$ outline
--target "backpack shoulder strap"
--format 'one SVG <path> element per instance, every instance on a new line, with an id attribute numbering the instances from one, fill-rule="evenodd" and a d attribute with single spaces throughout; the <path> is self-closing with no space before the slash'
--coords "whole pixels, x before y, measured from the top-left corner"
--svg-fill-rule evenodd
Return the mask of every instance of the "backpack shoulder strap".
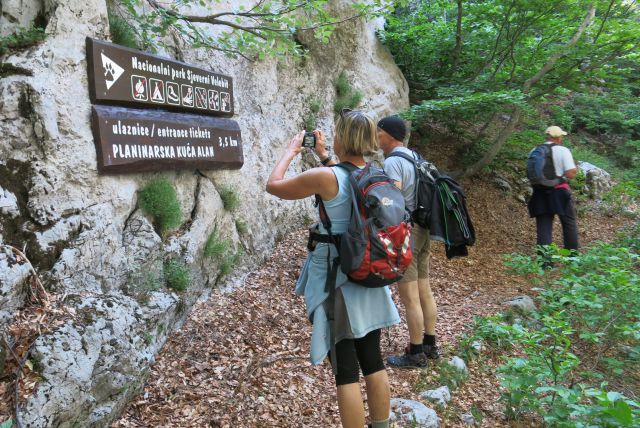
<path id="1" fill-rule="evenodd" d="M 331 229 L 332 224 L 325 206 L 320 196 L 316 194 L 315 197 L 315 206 L 319 208 L 320 220 L 330 236 L 332 236 Z M 352 188 L 352 195 L 358 195 L 357 188 L 357 184 L 351 175 L 351 173 L 359 169 L 358 167 L 353 164 L 349 162 L 343 162 L 336 164 L 328 166 L 330 167 L 337 167 L 346 171 L 349 173 L 349 182 Z M 337 184 L 340 186 L 340 183 Z"/>
<path id="2" fill-rule="evenodd" d="M 409 161 L 415 166 L 415 163 L 420 160 L 420 155 L 416 153 L 416 152 L 412 150 L 413 156 L 410 155 L 406 153 L 397 151 L 390 153 L 387 157 L 387 158 L 392 157 L 400 157 Z"/>

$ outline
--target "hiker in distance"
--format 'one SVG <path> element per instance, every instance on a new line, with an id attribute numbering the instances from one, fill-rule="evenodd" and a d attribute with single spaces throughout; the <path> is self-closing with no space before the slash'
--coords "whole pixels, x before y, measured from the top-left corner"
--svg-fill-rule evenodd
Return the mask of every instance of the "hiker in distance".
<path id="1" fill-rule="evenodd" d="M 545 143 L 538 146 L 530 152 L 527 164 L 527 174 L 533 188 L 533 193 L 528 205 L 530 217 L 536 217 L 537 237 L 537 246 L 551 245 L 552 241 L 552 231 L 554 216 L 558 215 L 561 223 L 563 232 L 564 248 L 572 250 L 578 250 L 578 233 L 576 219 L 576 213 L 572 196 L 568 181 L 576 177 L 577 169 L 570 150 L 561 145 L 564 137 L 568 134 L 558 126 L 549 126 L 545 132 Z M 550 263 L 546 261 L 543 266 L 549 267 Z"/>
<path id="2" fill-rule="evenodd" d="M 414 244 L 413 253 L 413 261 L 398 285 L 399 294 L 406 311 L 407 324 L 410 338 L 410 343 L 403 355 L 389 357 L 387 361 L 390 366 L 401 367 L 423 367 L 427 365 L 427 358 L 436 359 L 439 355 L 436 339 L 437 306 L 429 283 L 430 247 L 429 230 L 414 223 L 412 231 Z M 416 173 L 414 162 L 397 155 L 402 154 L 409 156 L 413 159 L 417 159 L 417 155 L 411 150 L 405 147 L 403 141 L 408 133 L 405 123 L 399 116 L 387 116 L 379 121 L 377 127 L 379 144 L 385 155 L 384 170 L 401 191 L 405 199 L 405 205 L 411 213 L 416 207 Z"/>
<path id="3" fill-rule="evenodd" d="M 314 239 L 296 285 L 296 294 L 304 296 L 309 318 L 313 325 L 311 344 L 311 364 L 321 364 L 333 348 L 336 354 L 329 357 L 334 369 L 340 417 L 344 428 L 362 428 L 365 423 L 364 407 L 359 382 L 360 368 L 365 378 L 370 419 L 374 428 L 385 428 L 389 426 L 390 404 L 390 392 L 389 383 L 380 348 L 380 329 L 398 323 L 400 319 L 387 287 L 367 288 L 349 281 L 341 270 L 337 269 L 333 291 L 334 302 L 330 302 L 327 286 L 330 267 L 328 261 L 337 257 L 337 249 L 330 241 L 327 229 L 319 223 L 315 230 Z M 349 172 L 341 167 L 324 167 L 314 168 L 290 178 L 283 178 L 292 160 L 301 153 L 304 131 L 293 137 L 268 179 L 266 190 L 281 199 L 296 200 L 319 194 L 331 222 L 331 234 L 337 235 L 347 231 L 352 208 Z M 364 155 L 377 150 L 376 123 L 365 113 L 358 111 L 342 111 L 335 125 L 334 151 L 341 162 L 349 162 L 359 168 L 365 167 Z M 314 150 L 324 165 L 335 165 L 336 161 L 330 158 L 325 147 L 325 137 L 322 131 L 316 130 Z M 333 331 L 328 320 L 328 311 L 333 311 Z M 330 343 L 329 337 L 334 337 L 334 343 Z"/>

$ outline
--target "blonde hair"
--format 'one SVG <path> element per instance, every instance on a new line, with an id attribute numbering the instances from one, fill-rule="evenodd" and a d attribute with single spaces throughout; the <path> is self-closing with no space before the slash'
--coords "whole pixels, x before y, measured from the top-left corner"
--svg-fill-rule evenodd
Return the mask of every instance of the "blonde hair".
<path id="1" fill-rule="evenodd" d="M 373 119 L 363 112 L 359 111 L 350 111 L 340 115 L 336 123 L 335 136 L 340 140 L 345 154 L 358 156 L 367 155 L 377 151 L 378 147 L 377 132 L 377 127 Z"/>

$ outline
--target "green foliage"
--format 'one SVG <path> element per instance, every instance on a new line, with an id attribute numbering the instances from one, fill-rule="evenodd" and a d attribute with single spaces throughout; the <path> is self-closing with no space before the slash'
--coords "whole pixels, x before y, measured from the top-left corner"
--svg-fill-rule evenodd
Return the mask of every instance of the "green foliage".
<path id="1" fill-rule="evenodd" d="M 163 44 L 167 35 L 172 34 L 182 38 L 193 48 L 202 48 L 219 50 L 234 56 L 262 59 L 268 56 L 279 57 L 285 55 L 303 56 L 307 49 L 296 40 L 300 34 L 310 34 L 321 43 L 327 44 L 335 28 L 345 19 L 370 18 L 392 8 L 383 0 L 353 2 L 351 12 L 346 18 L 333 15 L 329 0 L 316 0 L 301 2 L 294 0 L 279 0 L 261 1 L 250 7 L 241 6 L 230 6 L 228 11 L 211 8 L 219 5 L 221 1 L 207 2 L 200 0 L 186 0 L 160 3 L 149 0 L 119 0 L 117 7 L 137 22 L 136 31 L 144 46 L 148 48 Z M 194 18 L 191 14 L 192 10 L 203 11 Z"/>
<path id="2" fill-rule="evenodd" d="M 334 112 L 336 116 L 339 115 L 342 110 L 346 108 L 351 109 L 355 109 L 360 105 L 363 96 L 362 92 L 355 90 L 349 81 L 346 74 L 343 70 L 339 75 L 335 82 L 336 96 L 334 103 Z"/>
<path id="3" fill-rule="evenodd" d="M 443 98 L 438 99 L 426 100 L 419 104 L 412 106 L 409 111 L 402 115 L 408 120 L 414 121 L 418 125 L 425 122 L 440 122 L 446 125 L 451 132 L 456 132 L 461 125 L 468 125 L 469 118 L 475 118 L 479 120 L 488 119 L 495 113 L 496 109 L 518 106 L 522 108 L 528 108 L 524 94 L 518 90 L 507 91 L 501 90 L 493 92 L 485 92 L 479 93 L 458 88 L 454 91 L 449 88 L 446 90 L 442 89 L 438 92 Z"/>
<path id="4" fill-rule="evenodd" d="M 640 188 L 637 181 L 624 181 L 619 183 L 618 183 L 604 195 L 603 199 L 608 206 L 614 213 L 623 214 L 631 214 L 634 212 L 632 208 L 633 206 L 637 206 L 640 201 Z M 636 209 L 636 216 L 637 214 L 637 207 Z"/>
<path id="5" fill-rule="evenodd" d="M 628 168 L 637 167 L 640 163 L 640 140 L 629 140 L 619 145 L 615 150 L 615 155 L 622 167 Z"/>
<path id="6" fill-rule="evenodd" d="M 112 42 L 123 46 L 135 49 L 140 49 L 140 44 L 134 27 L 123 18 L 117 14 L 109 10 L 108 17 Z"/>
<path id="7" fill-rule="evenodd" d="M 0 424 L 0 428 L 12 428 L 13 426 L 13 421 L 11 418 L 1 423 Z"/>
<path id="8" fill-rule="evenodd" d="M 10 53 L 14 53 L 29 48 L 39 43 L 46 38 L 45 29 L 35 26 L 24 28 L 20 28 L 14 33 L 7 36 L 0 36 L 0 55 L 4 55 Z"/>
<path id="9" fill-rule="evenodd" d="M 228 254 L 221 260 L 219 268 L 220 270 L 220 275 L 223 277 L 227 275 L 232 272 L 235 266 L 239 263 L 241 259 L 244 254 L 242 250 L 238 250 L 238 252 L 234 254 Z"/>
<path id="10" fill-rule="evenodd" d="M 458 27 L 458 1 L 413 2 L 411 7 L 387 16 L 386 27 L 378 36 L 389 48 L 410 85 L 412 106 L 406 117 L 412 119 L 414 127 L 434 128 L 440 133 L 444 130 L 465 146 L 474 146 L 458 152 L 470 160 L 492 161 L 504 143 L 503 132 L 508 135 L 511 130 L 505 117 L 520 118 L 521 109 L 528 116 L 557 124 L 574 132 L 582 128 L 600 134 L 635 135 L 640 115 L 638 105 L 640 63 L 635 47 L 640 41 L 640 9 L 619 2 L 599 1 L 586 3 L 581 1 L 565 0 L 551 3 L 544 0 L 521 2 L 509 0 L 494 0 L 461 3 L 460 27 Z M 582 34 L 578 31 L 591 5 L 595 6 L 595 16 Z M 545 112 L 539 108 L 541 103 L 550 103 L 551 107 Z"/>
<path id="11" fill-rule="evenodd" d="M 627 240 L 613 244 L 598 244 L 578 255 L 555 248 L 548 248 L 548 255 L 558 267 L 552 273 L 545 273 L 540 267 L 540 260 L 515 254 L 508 258 L 507 265 L 513 272 L 535 280 L 540 287 L 539 308 L 529 319 L 513 324 L 507 323 L 504 315 L 476 319 L 475 335 L 490 345 L 504 350 L 514 349 L 499 369 L 508 416 L 515 418 L 524 413 L 537 412 L 549 426 L 569 427 L 606 426 L 630 426 L 640 419 L 640 405 L 622 394 L 611 390 L 604 379 L 621 384 L 627 382 L 637 385 L 640 381 L 635 370 L 640 356 L 640 292 L 640 257 L 636 251 L 640 228 L 635 229 L 632 247 Z M 631 352 L 621 352 L 622 344 Z"/>
<path id="12" fill-rule="evenodd" d="M 138 302 L 143 303 L 148 302 L 152 292 L 159 290 L 162 284 L 162 279 L 160 273 L 152 267 L 148 266 L 143 266 L 141 269 L 130 274 L 127 279 L 127 293 L 135 298 Z"/>
<path id="13" fill-rule="evenodd" d="M 145 345 L 150 346 L 153 342 L 154 338 L 153 334 L 152 336 L 149 332 L 144 332 L 143 337 L 143 338 Z"/>
<path id="14" fill-rule="evenodd" d="M 627 90 L 620 90 L 593 94 L 589 93 L 577 95 L 571 105 L 571 113 L 578 126 L 594 134 L 615 134 L 630 137 L 634 135 L 640 135 L 640 100 Z"/>
<path id="15" fill-rule="evenodd" d="M 320 102 L 317 98 L 312 97 L 307 100 L 305 104 L 307 107 L 307 111 L 303 119 L 303 125 L 305 130 L 309 132 L 314 130 L 317 128 L 318 116 L 322 106 Z"/>
<path id="16" fill-rule="evenodd" d="M 480 408 L 475 405 L 471 405 L 470 412 L 473 417 L 479 426 L 482 426 L 482 423 L 484 419 L 484 414 Z"/>
<path id="17" fill-rule="evenodd" d="M 450 390 L 454 390 L 467 380 L 468 376 L 466 373 L 462 371 L 450 364 L 444 359 L 439 359 L 436 365 L 437 374 L 437 384 L 447 386 Z"/>
<path id="18" fill-rule="evenodd" d="M 209 236 L 205 245 L 204 252 L 205 257 L 209 257 L 221 260 L 226 256 L 229 250 L 230 246 L 230 241 L 221 239 L 219 235 L 217 230 L 214 230 Z"/>
<path id="19" fill-rule="evenodd" d="M 239 207 L 240 203 L 240 198 L 235 188 L 231 186 L 226 186 L 221 189 L 219 193 L 223 203 L 225 209 L 230 212 L 234 212 Z"/>
<path id="20" fill-rule="evenodd" d="M 187 289 L 190 284 L 191 280 L 189 269 L 185 264 L 173 259 L 170 259 L 164 262 L 164 273 L 165 285 L 172 290 L 183 291 Z"/>
<path id="21" fill-rule="evenodd" d="M 174 186 L 167 179 L 161 178 L 148 182 L 139 192 L 139 202 L 144 213 L 153 217 L 153 222 L 157 232 L 162 236 L 166 236 L 167 232 L 179 226 L 182 218 L 182 211 Z"/>
<path id="22" fill-rule="evenodd" d="M 550 108 L 550 112 L 551 122 L 555 125 L 560 126 L 564 130 L 570 133 L 574 126 L 574 122 L 575 118 L 564 106 L 556 105 L 552 105 Z"/>
<path id="23" fill-rule="evenodd" d="M 237 232 L 241 235 L 246 235 L 248 231 L 248 226 L 246 222 L 246 221 L 239 219 L 235 222 Z"/>

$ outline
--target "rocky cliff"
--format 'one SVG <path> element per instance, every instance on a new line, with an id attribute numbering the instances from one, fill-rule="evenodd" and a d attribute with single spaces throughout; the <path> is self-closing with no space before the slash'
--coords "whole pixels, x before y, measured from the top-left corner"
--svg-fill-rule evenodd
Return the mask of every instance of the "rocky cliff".
<path id="1" fill-rule="evenodd" d="M 106 426 L 144 382 L 146 370 L 170 333 L 179 327 L 192 305 L 211 288 L 240 278 L 268 256 L 275 242 L 288 231 L 299 227 L 312 212 L 310 201 L 281 201 L 264 193 L 265 180 L 289 138 L 300 129 L 311 98 L 320 100 L 319 126 L 332 135 L 335 79 L 344 70 L 352 84 L 364 94 L 362 108 L 377 116 L 404 109 L 409 104 L 406 81 L 374 34 L 380 22 L 349 22 L 338 27 L 327 46 L 310 40 L 307 61 L 282 58 L 254 62 L 175 44 L 165 54 L 234 78 L 236 121 L 240 124 L 245 163 L 242 169 L 168 172 L 109 176 L 98 175 L 90 120 L 85 37 L 110 40 L 105 0 L 3 0 L 0 32 L 3 36 L 37 21 L 46 28 L 44 41 L 34 47 L 0 57 L 0 329 L 8 330 L 33 293 L 32 263 L 52 298 L 47 310 L 56 309 L 68 314 L 55 328 L 49 328 L 31 344 L 29 358 L 39 381 L 19 409 L 23 426 Z M 162 238 L 154 229 L 152 222 L 140 209 L 137 192 L 147 181 L 161 176 L 175 184 L 183 215 L 179 231 Z M 204 243 L 214 230 L 245 254 L 231 276 L 223 277 L 218 261 L 203 257 Z M 191 282 L 187 291 L 174 292 L 161 285 L 162 265 L 169 258 L 188 264 Z M 226 210 L 219 192 L 232 187 L 240 198 L 240 208 L 232 212 Z M 7 348 L 17 344 L 7 332 L 7 341 L 0 340 L 0 359 L 8 359 Z M 313 160 L 296 160 L 290 171 L 312 166 Z M 213 6 L 223 11 L 240 2 L 221 2 Z M 337 1 L 333 6 L 343 10 L 348 2 Z M 19 256 L 9 245 L 24 251 L 26 258 Z"/>

